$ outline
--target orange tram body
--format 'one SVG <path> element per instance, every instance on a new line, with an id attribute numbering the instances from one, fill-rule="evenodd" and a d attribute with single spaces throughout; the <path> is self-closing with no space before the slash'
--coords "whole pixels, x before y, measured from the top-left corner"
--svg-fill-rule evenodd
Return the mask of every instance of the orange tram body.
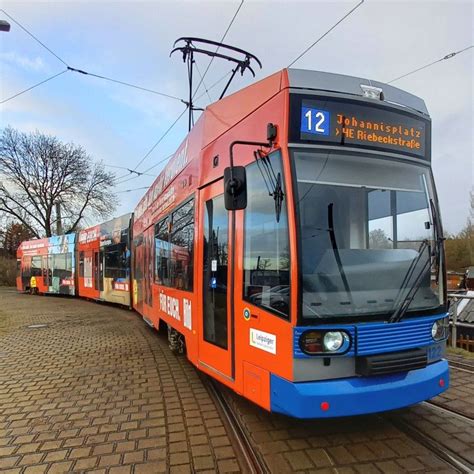
<path id="1" fill-rule="evenodd" d="M 68 275 L 53 284 L 54 276 L 43 282 L 47 261 L 47 254 L 48 240 L 24 242 L 18 251 L 19 267 L 18 289 L 49 293 L 60 292 L 132 306 L 152 328 L 167 327 L 171 349 L 184 352 L 196 367 L 267 410 L 302 418 L 337 417 L 384 411 L 414 404 L 438 395 L 449 387 L 449 373 L 445 353 L 447 334 L 446 275 L 440 216 L 431 169 L 431 122 L 423 100 L 389 85 L 360 78 L 287 68 L 208 106 L 133 213 L 66 237 L 72 248 Z"/>

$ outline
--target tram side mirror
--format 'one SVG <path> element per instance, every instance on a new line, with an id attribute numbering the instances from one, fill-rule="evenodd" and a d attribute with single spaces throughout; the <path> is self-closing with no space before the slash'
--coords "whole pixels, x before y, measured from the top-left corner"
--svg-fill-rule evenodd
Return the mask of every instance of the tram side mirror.
<path id="1" fill-rule="evenodd" d="M 247 208 L 247 194 L 246 171 L 245 167 L 242 166 L 226 167 L 224 173 L 224 194 L 225 206 L 227 210 L 241 210 Z"/>

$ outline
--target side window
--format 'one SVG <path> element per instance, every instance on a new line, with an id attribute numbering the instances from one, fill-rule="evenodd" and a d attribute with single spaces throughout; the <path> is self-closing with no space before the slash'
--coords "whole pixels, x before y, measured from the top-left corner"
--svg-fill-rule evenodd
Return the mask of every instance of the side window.
<path id="1" fill-rule="evenodd" d="M 289 319 L 290 295 L 290 257 L 286 198 L 280 152 L 276 152 L 269 156 L 269 162 L 276 178 L 280 173 L 282 185 L 283 197 L 279 219 L 277 219 L 275 200 L 269 193 L 266 182 L 256 161 L 247 167 L 247 207 L 245 212 L 244 284 L 244 299 L 255 305 L 271 310 L 284 317 Z"/>
<path id="2" fill-rule="evenodd" d="M 84 277 L 84 253 L 85 252 L 81 251 L 79 253 L 79 277 Z"/>
<path id="3" fill-rule="evenodd" d="M 170 257 L 169 233 L 171 218 L 168 216 L 155 226 L 155 282 L 159 284 L 169 286 L 168 262 Z"/>
<path id="4" fill-rule="evenodd" d="M 105 278 L 122 279 L 127 279 L 127 249 L 125 243 L 116 244 L 105 246 Z"/>
<path id="5" fill-rule="evenodd" d="M 192 291 L 193 287 L 193 266 L 194 218 L 194 202 L 190 201 L 172 213 L 172 222 L 170 240 L 171 245 L 170 266 L 169 271 L 171 279 L 170 285 L 178 289 Z"/>
<path id="6" fill-rule="evenodd" d="M 31 262 L 31 276 L 33 276 L 38 277 L 42 275 L 42 257 L 40 256 L 33 256 Z"/>
<path id="7" fill-rule="evenodd" d="M 194 257 L 193 251 L 194 237 L 194 201 L 192 200 L 181 206 L 155 226 L 155 282 L 159 284 L 183 290 L 189 291 L 193 291 L 193 279 Z"/>

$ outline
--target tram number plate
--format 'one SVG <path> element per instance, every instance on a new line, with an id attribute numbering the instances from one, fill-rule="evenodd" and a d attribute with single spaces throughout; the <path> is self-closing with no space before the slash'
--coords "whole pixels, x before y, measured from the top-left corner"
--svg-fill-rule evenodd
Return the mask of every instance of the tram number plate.
<path id="1" fill-rule="evenodd" d="M 427 348 L 427 355 L 428 363 L 436 361 L 442 358 L 444 354 L 444 342 L 442 343 L 433 345 Z"/>

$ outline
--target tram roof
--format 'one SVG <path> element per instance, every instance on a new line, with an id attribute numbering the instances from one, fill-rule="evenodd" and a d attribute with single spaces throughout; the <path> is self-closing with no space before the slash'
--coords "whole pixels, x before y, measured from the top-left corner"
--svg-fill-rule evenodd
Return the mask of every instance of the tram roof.
<path id="1" fill-rule="evenodd" d="M 325 72 L 299 69 L 283 69 L 271 75 L 264 78 L 213 103 L 208 105 L 176 152 L 142 198 L 135 210 L 136 220 L 140 217 L 143 211 L 171 182 L 179 171 L 177 166 L 183 157 L 183 153 L 193 158 L 197 156 L 198 152 L 212 143 L 222 135 L 244 119 L 273 97 L 283 90 L 289 88 L 293 90 L 317 91 L 364 97 L 361 85 L 373 86 L 381 88 L 384 94 L 383 102 L 396 104 L 429 116 L 425 103 L 421 98 L 385 83 L 358 77 Z"/>
<path id="2" fill-rule="evenodd" d="M 290 88 L 296 88 L 316 90 L 354 95 L 363 97 L 362 85 L 377 87 L 383 89 L 384 98 L 384 102 L 394 103 L 415 110 L 429 116 L 427 108 L 423 99 L 389 84 L 384 83 L 366 78 L 345 75 L 325 72 L 299 69 L 288 69 L 288 79 Z"/>

